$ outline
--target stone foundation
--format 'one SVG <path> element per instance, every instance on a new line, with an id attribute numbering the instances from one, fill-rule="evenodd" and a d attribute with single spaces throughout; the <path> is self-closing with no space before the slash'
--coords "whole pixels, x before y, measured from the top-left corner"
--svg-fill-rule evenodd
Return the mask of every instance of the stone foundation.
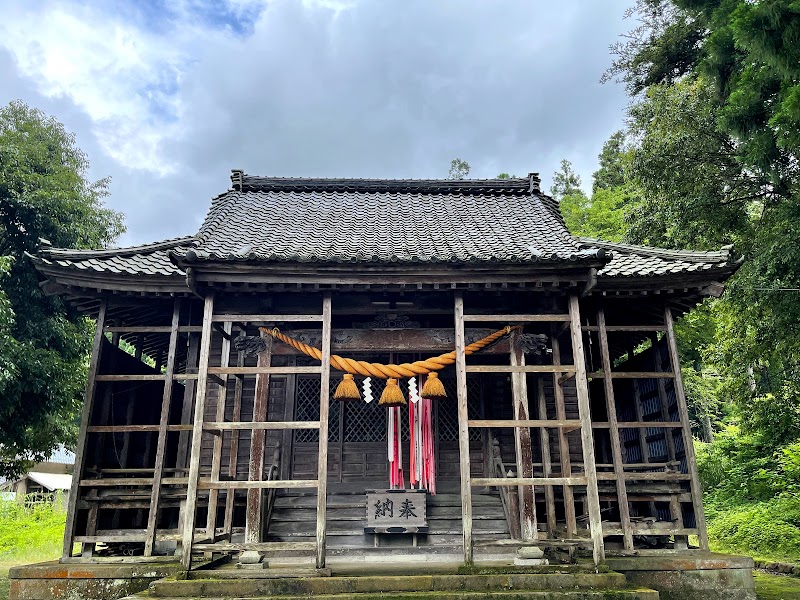
<path id="1" fill-rule="evenodd" d="M 631 584 L 643 586 L 657 590 L 660 595 L 660 600 L 756 600 L 752 570 L 754 566 L 752 558 L 711 553 L 690 551 L 679 555 L 663 556 L 611 557 L 606 560 L 610 569 L 623 573 Z"/>
<path id="2" fill-rule="evenodd" d="M 48 562 L 12 568 L 9 572 L 10 586 L 10 600 L 115 600 L 147 589 L 151 582 L 173 575 L 181 569 L 178 562 L 136 564 L 61 564 L 57 561 Z"/>

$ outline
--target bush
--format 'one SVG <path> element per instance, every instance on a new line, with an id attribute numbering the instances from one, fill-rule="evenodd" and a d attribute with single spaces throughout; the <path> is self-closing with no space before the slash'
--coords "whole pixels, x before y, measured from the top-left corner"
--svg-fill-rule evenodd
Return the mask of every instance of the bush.
<path id="1" fill-rule="evenodd" d="M 800 497 L 792 494 L 787 494 L 762 502 L 721 510 L 719 502 L 712 502 L 709 507 L 709 535 L 721 549 L 725 550 L 772 557 L 778 556 L 789 558 L 795 561 L 800 560 Z"/>
<path id="2" fill-rule="evenodd" d="M 18 563 L 52 559 L 59 555 L 63 539 L 66 515 L 59 497 L 54 502 L 37 502 L 26 505 L 13 501 L 0 501 L 0 563 Z"/>

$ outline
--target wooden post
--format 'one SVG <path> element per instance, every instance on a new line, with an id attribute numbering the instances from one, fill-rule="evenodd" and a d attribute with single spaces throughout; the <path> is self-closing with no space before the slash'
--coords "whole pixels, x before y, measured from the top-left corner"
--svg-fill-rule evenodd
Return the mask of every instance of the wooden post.
<path id="1" fill-rule="evenodd" d="M 666 390 L 666 381 L 662 378 L 657 378 L 656 383 L 659 397 L 661 417 L 663 421 L 670 421 L 671 419 L 669 408 L 669 399 Z M 655 371 L 659 372 L 664 371 L 662 358 L 659 348 L 658 336 L 654 334 L 651 338 L 652 351 Z M 665 441 L 667 445 L 668 455 L 668 460 L 672 461 L 676 460 L 676 451 L 674 441 L 674 436 L 672 430 L 665 430 Z"/>
<path id="2" fill-rule="evenodd" d="M 322 342 L 321 346 L 322 356 L 320 387 L 320 417 L 317 484 L 316 545 L 316 566 L 320 569 L 325 567 L 326 555 L 326 520 L 327 498 L 328 444 L 330 377 L 331 323 L 332 305 L 330 292 L 326 292 L 323 297 L 322 318 Z"/>
<path id="3" fill-rule="evenodd" d="M 563 485 L 563 493 L 567 536 L 570 540 L 577 536 L 577 525 L 574 496 L 574 492 L 571 486 Z M 558 427 L 559 452 L 562 477 L 571 477 L 572 473 L 569 443 L 567 435 L 563 427 Z M 563 386 L 560 380 L 561 373 L 555 372 L 553 376 L 553 381 L 556 416 L 557 420 L 566 420 L 566 413 Z M 551 329 L 552 351 L 553 366 L 561 366 L 561 358 L 560 344 L 554 325 Z"/>
<path id="4" fill-rule="evenodd" d="M 63 559 L 71 557 L 80 491 L 79 483 L 83 475 L 88 433 L 87 429 L 90 421 L 96 389 L 96 378 L 99 369 L 104 328 L 107 310 L 107 301 L 102 299 L 99 308 L 86 388 L 84 404 L 81 417 L 78 442 L 76 447 L 74 468 L 67 512 L 62 554 Z"/>
<path id="5" fill-rule="evenodd" d="M 206 527 L 206 535 L 210 537 L 211 543 L 216 543 L 216 526 L 219 498 L 219 489 L 210 489 L 209 494 Z M 220 431 L 214 438 L 213 443 L 211 472 L 210 476 L 211 481 L 218 482 L 221 468 L 224 436 L 225 432 Z M 222 374 L 220 377 L 224 385 L 218 386 L 217 403 L 215 417 L 215 422 L 223 422 L 225 418 L 225 412 L 229 378 L 228 374 Z M 232 326 L 232 322 L 224 322 L 223 327 L 221 358 L 220 366 L 224 368 L 229 367 Z M 230 489 L 226 491 L 226 498 L 235 491 Z"/>
<path id="6" fill-rule="evenodd" d="M 264 489 L 247 489 L 245 536 L 245 543 L 261 543 Z M 251 440 L 248 477 L 248 481 L 259 481 L 263 479 L 266 430 L 262 429 L 253 429 L 251 433 Z M 259 422 L 266 421 L 268 416 L 269 390 L 270 375 L 266 373 L 256 375 L 254 398 L 253 422 Z M 273 338 L 262 333 L 267 348 L 258 355 L 257 367 L 271 367 L 272 348 Z"/>
<path id="7" fill-rule="evenodd" d="M 600 308 L 597 313 L 598 325 L 598 333 L 604 377 L 604 384 L 606 404 L 610 429 L 611 447 L 620 516 L 623 533 L 623 541 L 625 550 L 633 550 L 633 539 L 623 461 L 612 375 L 612 368 L 607 336 L 606 322 L 604 310 Z"/>
<path id="8" fill-rule="evenodd" d="M 144 556 L 152 556 L 153 548 L 155 541 L 160 495 L 167 440 L 167 431 L 172 395 L 177 345 L 181 303 L 180 298 L 174 301 L 167 361 L 157 442 L 153 484 L 150 500 L 150 510 L 148 517 L 144 552 Z"/>
<path id="9" fill-rule="evenodd" d="M 535 504 L 534 490 L 533 486 L 519 486 L 521 536 L 523 541 L 532 541 L 538 538 Z M 533 461 L 530 428 L 514 427 L 514 434 L 516 461 L 518 477 L 533 478 Z M 515 420 L 530 420 L 526 373 L 516 372 L 511 374 L 513 413 Z M 524 353 L 517 343 L 519 334 L 517 330 L 513 330 L 510 339 L 510 366 L 525 366 Z"/>
<path id="10" fill-rule="evenodd" d="M 675 335 L 671 309 L 667 306 L 665 310 L 665 319 L 670 357 L 674 378 L 674 385 L 681 423 L 687 465 L 691 479 L 691 491 L 697 529 L 701 549 L 708 550 L 709 546 L 705 515 L 703 506 L 702 493 L 693 444 L 693 439 L 688 411 L 688 406 L 682 379 L 677 343 Z"/>
<path id="11" fill-rule="evenodd" d="M 587 494 L 586 498 L 590 527 L 590 532 L 593 543 L 593 556 L 595 564 L 603 562 L 605 558 L 604 553 L 603 536 L 599 503 L 599 497 L 595 459 L 587 374 L 580 318 L 580 312 L 578 296 L 573 294 L 569 299 L 569 311 L 570 317 L 573 358 L 576 371 L 575 377 L 577 392 L 579 415 L 581 423 L 581 435 L 584 470 L 587 481 Z"/>
<path id="12" fill-rule="evenodd" d="M 456 291 L 455 298 L 454 314 L 455 318 L 455 340 L 457 391 L 457 406 L 458 422 L 461 490 L 463 547 L 465 565 L 473 565 L 472 514 L 471 481 L 469 447 L 466 369 L 465 358 L 464 305 L 462 292 Z"/>
<path id="13" fill-rule="evenodd" d="M 550 448 L 550 435 L 547 427 L 540 427 L 540 439 L 543 470 L 544 478 L 552 477 L 552 464 Z M 556 522 L 555 503 L 554 490 L 552 486 L 545 486 L 545 499 L 547 515 L 548 537 L 555 538 Z M 537 376 L 538 418 L 544 420 L 548 418 L 547 413 L 546 398 L 543 378 Z"/>
<path id="14" fill-rule="evenodd" d="M 187 490 L 187 498 L 183 517 L 182 530 L 182 546 L 181 563 L 184 569 L 189 570 L 191 566 L 192 547 L 194 534 L 196 514 L 197 494 L 200 466 L 200 456 L 208 375 L 214 296 L 210 293 L 205 296 L 197 382 L 197 395 L 195 405 L 191 444 Z"/>
<path id="15" fill-rule="evenodd" d="M 240 434 L 239 430 L 232 430 L 229 457 L 228 475 L 232 480 L 236 480 L 238 476 L 238 453 Z M 224 522 L 223 528 L 229 542 L 233 526 L 233 514 L 235 506 L 235 488 L 227 490 Z M 235 379 L 233 404 L 231 421 L 238 422 L 241 420 L 241 407 L 243 391 L 244 377 L 238 374 Z M 239 351 L 237 355 L 237 367 L 244 367 L 245 355 L 244 351 Z"/>

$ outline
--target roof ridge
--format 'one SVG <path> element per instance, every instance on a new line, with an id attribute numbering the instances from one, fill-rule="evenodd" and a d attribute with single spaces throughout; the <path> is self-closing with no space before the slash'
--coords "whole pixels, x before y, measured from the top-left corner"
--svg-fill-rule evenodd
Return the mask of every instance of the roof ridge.
<path id="1" fill-rule="evenodd" d="M 47 247 L 40 250 L 40 254 L 53 258 L 68 259 L 101 258 L 117 256 L 123 257 L 154 252 L 160 250 L 169 249 L 184 245 L 198 240 L 196 235 L 175 238 L 134 246 L 120 248 L 98 249 L 75 249 Z"/>
<path id="2" fill-rule="evenodd" d="M 733 245 L 723 246 L 720 250 L 712 251 L 682 250 L 661 248 L 620 242 L 613 242 L 590 237 L 580 236 L 575 236 L 580 242 L 589 245 L 595 245 L 610 249 L 617 249 L 623 251 L 627 251 L 647 256 L 673 258 L 678 258 L 690 262 L 705 262 L 710 258 L 715 257 L 726 260 L 730 260 L 730 251 Z"/>

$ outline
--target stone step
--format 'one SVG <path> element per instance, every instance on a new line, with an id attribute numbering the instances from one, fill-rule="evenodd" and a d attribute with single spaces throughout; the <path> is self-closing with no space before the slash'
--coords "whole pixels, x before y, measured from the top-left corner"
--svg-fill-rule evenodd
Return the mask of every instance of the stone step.
<path id="1" fill-rule="evenodd" d="M 622 589 L 618 590 L 537 591 L 514 590 L 510 591 L 450 592 L 417 592 L 413 595 L 414 600 L 659 600 L 659 593 L 653 590 L 639 589 Z M 392 593 L 325 594 L 313 596 L 318 600 L 409 600 L 408 594 L 404 592 Z M 293 595 L 246 597 L 226 596 L 202 596 L 203 600 L 274 600 L 309 600 L 307 595 Z M 142 600 L 150 596 L 134 595 L 121 600 Z M 174 597 L 162 597 L 162 600 L 186 600 L 181 596 Z"/>
<path id="2" fill-rule="evenodd" d="M 240 577 L 215 578 L 213 571 L 191 573 L 187 580 L 165 579 L 151 583 L 150 594 L 157 598 L 235 598 L 333 596 L 364 598 L 378 597 L 385 598 L 395 594 L 435 592 L 437 600 L 447 593 L 455 594 L 474 593 L 476 598 L 499 592 L 531 593 L 574 592 L 591 593 L 627 590 L 623 574 L 611 572 L 593 573 L 565 567 L 543 567 L 527 572 L 499 572 L 488 574 L 379 575 L 361 576 L 266 578 L 263 571 L 239 571 Z M 611 596 L 617 598 L 657 598 L 657 596 Z M 566 596 L 564 598 L 603 598 L 603 596 Z M 248 573 L 259 573 L 253 577 L 248 577 Z"/>

